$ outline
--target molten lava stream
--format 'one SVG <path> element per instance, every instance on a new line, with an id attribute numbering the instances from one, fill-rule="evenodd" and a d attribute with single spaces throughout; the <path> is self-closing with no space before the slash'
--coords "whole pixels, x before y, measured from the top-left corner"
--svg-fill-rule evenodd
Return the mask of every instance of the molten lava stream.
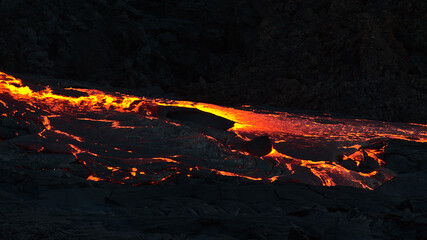
<path id="1" fill-rule="evenodd" d="M 418 124 L 390 123 L 356 119 L 341 119 L 324 116 L 299 115 L 283 112 L 232 108 L 219 106 L 212 104 L 147 98 L 115 93 L 114 94 L 92 89 L 53 89 L 46 87 L 36 91 L 25 85 L 22 81 L 4 73 L 0 73 L 0 108 L 5 122 L 17 122 L 17 127 L 31 128 L 33 137 L 38 140 L 32 145 L 18 137 L 14 144 L 40 151 L 71 153 L 93 173 L 87 179 L 95 181 L 101 180 L 125 183 L 156 183 L 178 174 L 193 176 L 214 174 L 244 178 L 249 180 L 276 181 L 296 181 L 327 186 L 343 185 L 369 189 L 374 189 L 396 175 L 385 168 L 381 155 L 387 146 L 386 139 L 398 139 L 423 143 L 427 142 L 427 125 Z M 234 126 L 226 131 L 199 125 L 195 126 L 168 118 L 166 113 L 169 108 L 180 109 L 196 109 L 234 122 Z M 237 144 L 264 135 L 269 136 L 273 146 L 271 153 L 262 157 L 251 156 Z M 363 165 L 366 160 L 373 161 L 375 168 L 362 171 Z M 347 161 L 354 163 L 349 167 L 342 164 Z M 375 144 L 371 143 L 375 139 L 383 140 Z M 337 161 L 337 155 L 343 156 Z"/>

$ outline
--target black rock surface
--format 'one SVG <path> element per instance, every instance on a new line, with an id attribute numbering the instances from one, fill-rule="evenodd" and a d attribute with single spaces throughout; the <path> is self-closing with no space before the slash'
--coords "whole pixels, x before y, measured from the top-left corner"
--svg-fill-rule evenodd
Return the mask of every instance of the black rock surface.
<path id="1" fill-rule="evenodd" d="M 215 178 L 178 176 L 158 184 L 134 186 L 105 182 L 94 182 L 85 180 L 88 173 L 83 164 L 77 164 L 74 157 L 69 154 L 39 153 L 31 153 L 14 145 L 9 141 L 1 141 L 0 146 L 0 239 L 117 239 L 121 240 L 134 239 L 424 239 L 425 233 L 427 204 L 426 190 L 427 178 L 425 163 L 415 160 L 425 155 L 425 146 L 403 142 L 394 142 L 391 151 L 399 150 L 416 165 L 411 171 L 402 172 L 395 178 L 374 191 L 365 190 L 349 187 L 322 187 L 290 182 L 267 183 L 242 181 L 237 178 Z"/>
<path id="2" fill-rule="evenodd" d="M 182 108 L 172 108 L 166 113 L 166 117 L 173 120 L 176 120 L 185 124 L 199 125 L 200 126 L 217 129 L 222 130 L 227 130 L 234 126 L 234 122 L 224 118 L 219 117 L 213 114 L 201 111 L 196 109 Z"/>
<path id="3" fill-rule="evenodd" d="M 270 138 L 267 136 L 258 136 L 260 137 L 256 137 L 251 140 L 244 143 L 242 147 L 244 151 L 245 151 L 254 156 L 260 157 L 269 154 L 272 150 L 272 146 L 273 148 Z"/>
<path id="4" fill-rule="evenodd" d="M 2 0 L 0 4 L 0 69 L 11 74 L 36 74 L 61 79 L 69 79 L 115 87 L 137 89 L 147 95 L 164 95 L 227 105 L 252 104 L 340 113 L 383 120 L 421 122 L 427 122 L 427 73 L 425 23 L 427 4 L 424 0 L 389 1 L 381 0 L 366 1 L 354 0 L 345 1 L 337 0 L 216 0 L 152 1 L 148 0 L 48 1 Z"/>
<path id="5" fill-rule="evenodd" d="M 0 0 L 0 70 L 20 77 L 51 84 L 87 86 L 103 86 L 111 90 L 123 88 L 150 96 L 164 96 L 230 105 L 249 104 L 342 113 L 360 117 L 398 121 L 427 123 L 427 61 L 425 25 L 427 2 L 423 0 L 390 1 L 386 0 L 181 0 L 104 0 L 86 1 Z M 159 184 L 135 186 L 85 180 L 91 173 L 66 150 L 52 142 L 43 153 L 30 137 L 37 131 L 30 123 L 11 121 L 2 117 L 0 128 L 0 239 L 112 239 L 116 240 L 161 239 L 351 239 L 423 239 L 427 234 L 427 145 L 401 141 L 390 141 L 383 158 L 386 167 L 396 172 L 397 176 L 374 191 L 345 187 L 323 187 L 291 182 L 252 182 L 232 177 L 216 178 L 179 175 Z M 348 168 L 358 170 L 357 166 L 342 163 Z M 223 130 L 232 123 L 223 123 Z M 187 124 L 185 116 L 177 114 Z"/>

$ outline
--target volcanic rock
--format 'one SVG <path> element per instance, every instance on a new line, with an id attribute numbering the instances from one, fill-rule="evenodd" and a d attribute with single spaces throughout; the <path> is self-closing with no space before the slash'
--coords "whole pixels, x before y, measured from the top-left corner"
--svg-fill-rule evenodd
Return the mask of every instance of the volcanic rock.
<path id="1" fill-rule="evenodd" d="M 31 151 L 40 151 L 43 149 L 43 145 L 41 141 L 36 136 L 32 135 L 27 135 L 23 136 L 19 136 L 8 141 L 10 141 L 14 144 L 20 147 L 27 149 Z"/>
<path id="2" fill-rule="evenodd" d="M 402 173 L 407 171 L 411 168 L 417 165 L 411 162 L 405 157 L 401 155 L 397 154 L 393 154 L 391 155 L 390 155 L 385 158 L 385 163 L 386 161 L 385 167 L 386 167 L 393 171 L 397 173 Z"/>
<path id="3" fill-rule="evenodd" d="M 289 232 L 288 239 L 289 240 L 308 240 L 313 239 L 313 236 L 311 236 L 305 231 L 299 227 L 294 225 L 295 226 L 292 226 Z"/>
<path id="4" fill-rule="evenodd" d="M 182 108 L 174 108 L 167 112 L 166 117 L 171 118 L 169 119 L 177 120 L 184 123 L 189 123 L 206 127 L 211 128 L 222 130 L 226 130 L 234 126 L 234 122 L 224 118 L 219 117 L 213 114 L 201 111 L 196 109 Z"/>
<path id="5" fill-rule="evenodd" d="M 343 160 L 339 162 L 340 164 L 340 165 L 349 170 L 357 171 L 361 171 L 360 170 L 357 165 L 353 160 L 347 159 L 349 160 Z"/>
<path id="6" fill-rule="evenodd" d="M 0 139 L 4 140 L 13 138 L 20 134 L 19 133 L 19 132 L 23 132 L 16 129 L 7 128 L 7 127 L 0 126 Z"/>
<path id="7" fill-rule="evenodd" d="M 261 137 L 256 137 L 249 141 L 244 143 L 242 147 L 244 151 L 245 151 L 254 156 L 260 157 L 269 154 L 272 150 L 272 144 L 269 137 L 267 136 L 259 136 Z"/>
<path id="8" fill-rule="evenodd" d="M 231 105 L 244 104 L 268 104 L 274 106 L 337 112 L 359 116 L 388 120 L 425 122 L 427 99 L 425 37 L 423 27 L 425 0 L 389 1 L 360 1 L 352 0 L 344 3 L 339 0 L 318 1 L 306 0 L 233 1 L 217 0 L 154 1 L 145 0 L 89 1 L 79 0 L 54 3 L 47 1 L 2 1 L 0 3 L 0 18 L 4 21 L 0 30 L 0 69 L 12 73 L 39 74 L 60 79 L 72 79 L 84 82 L 133 89 L 143 88 L 148 95 L 153 95 L 153 86 L 169 94 L 178 95 L 187 99 Z M 199 85 L 200 79 L 204 79 L 204 83 Z"/>
<path id="9" fill-rule="evenodd" d="M 303 109 L 338 112 L 380 119 L 426 122 L 427 96 L 424 25 L 426 0 L 385 1 L 331 0 L 322 1 L 304 0 L 214 0 L 150 1 L 146 0 L 52 1 L 0 0 L 0 69 L 12 73 L 40 74 L 40 79 L 49 78 L 52 84 L 68 84 L 67 79 L 80 80 L 79 86 L 98 85 L 131 88 L 149 95 L 156 89 L 190 99 L 234 105 L 251 103 Z M 67 153 L 70 149 L 59 145 L 36 141 L 27 131 L 36 134 L 38 129 L 17 121 L 13 115 L 0 128 L 0 239 L 210 239 L 424 239 L 426 235 L 427 189 L 427 145 L 398 141 L 387 146 L 384 159 L 387 167 L 400 173 L 374 191 L 345 186 L 325 187 L 292 182 L 243 181 L 235 177 L 220 177 L 199 173 L 185 182 L 173 181 L 137 185 L 87 181 L 93 167 L 75 163 L 72 154 L 51 154 L 55 152 Z M 170 113 L 170 120 L 186 125 L 175 129 L 175 125 L 139 123 L 149 128 L 121 129 L 117 135 L 107 135 L 108 143 L 120 145 L 124 141 L 132 141 L 143 154 L 163 153 L 166 157 L 170 148 L 185 149 L 180 155 L 195 154 L 196 158 L 174 158 L 189 165 L 206 159 L 208 168 L 239 169 L 242 165 L 248 173 L 260 167 L 264 160 L 250 156 L 224 160 L 219 142 L 202 137 L 200 127 L 223 133 L 233 124 L 212 116 L 184 110 L 180 113 Z M 95 127 L 84 129 L 76 122 L 65 122 L 63 126 L 86 131 L 87 143 L 94 143 L 104 137 L 104 123 L 90 123 Z M 271 150 L 271 141 L 266 136 L 244 143 L 243 148 L 252 155 L 263 156 Z M 178 171 L 173 163 L 153 164 L 144 167 L 160 179 L 169 175 L 157 172 L 166 167 L 172 172 Z M 323 183 L 315 174 L 295 168 L 300 176 L 315 184 Z M 378 163 L 367 157 L 361 164 L 366 172 L 377 169 Z M 99 146 L 96 150 L 108 157 L 114 156 L 115 151 L 103 152 L 109 146 Z M 136 131 L 159 146 L 139 141 Z M 187 168 L 181 170 L 181 176 L 186 178 Z M 354 167 L 351 162 L 344 162 L 348 169 Z M 177 136 L 186 141 L 174 142 Z M 137 119 L 126 119 L 130 122 L 137 123 Z M 164 138 L 155 138 L 160 133 Z"/>
<path id="10" fill-rule="evenodd" d="M 4 148 L 8 142 L 2 141 L 0 152 L 0 237 L 6 239 L 17 239 L 21 236 L 32 238 L 45 235 L 49 239 L 78 239 L 82 236 L 87 239 L 135 239 L 139 238 L 152 239 L 172 238 L 177 239 L 195 239 L 213 236 L 224 239 L 341 239 L 349 236 L 353 239 L 401 239 L 404 235 L 411 239 L 420 239 L 424 236 L 425 220 L 421 214 L 426 211 L 425 196 L 425 173 L 406 175 L 387 182 L 375 192 L 348 187 L 334 187 L 330 188 L 285 182 L 271 183 L 256 182 L 243 184 L 235 181 L 217 182 L 213 183 L 203 178 L 194 178 L 191 183 L 179 184 L 166 182 L 154 185 L 134 186 L 110 183 L 87 182 L 84 177 L 76 177 L 72 170 L 67 177 L 63 170 L 37 170 L 36 167 L 61 167 L 72 162 L 72 156 L 53 154 L 27 155 L 24 150 Z M 35 164 L 32 168 L 26 164 L 19 168 L 14 168 L 29 160 Z M 7 157 L 11 161 L 4 161 Z"/>
<path id="11" fill-rule="evenodd" d="M 372 158 L 365 156 L 363 161 L 360 162 L 359 167 L 361 172 L 365 173 L 369 173 L 373 171 L 379 167 L 379 165 L 377 161 L 376 161 Z"/>

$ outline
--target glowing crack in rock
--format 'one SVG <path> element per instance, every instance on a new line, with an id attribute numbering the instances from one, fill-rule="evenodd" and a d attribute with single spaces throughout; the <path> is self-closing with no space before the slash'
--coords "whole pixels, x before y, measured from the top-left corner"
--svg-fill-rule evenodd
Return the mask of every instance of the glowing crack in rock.
<path id="1" fill-rule="evenodd" d="M 178 174 L 191 177 L 217 175 L 242 178 L 251 181 L 293 181 L 328 186 L 345 185 L 373 190 L 396 175 L 385 167 L 381 155 L 387 146 L 386 139 L 397 139 L 424 143 L 427 142 L 427 126 L 422 124 L 391 123 L 357 119 L 339 119 L 328 116 L 313 116 L 274 111 L 258 110 L 250 109 L 248 105 L 241 108 L 224 107 L 212 104 L 148 98 L 115 93 L 109 93 L 93 89 L 70 88 L 62 89 L 25 85 L 22 81 L 4 73 L 0 73 L 0 107 L 2 118 L 13 119 L 18 127 L 29 129 L 34 141 L 15 140 L 16 144 L 27 148 L 35 152 L 52 152 L 73 154 L 80 163 L 84 164 L 91 173 L 86 179 L 94 181 L 108 181 L 126 184 L 158 183 Z M 226 131 L 195 127 L 167 117 L 168 108 L 181 109 L 196 109 L 234 122 L 233 126 Z M 252 156 L 243 150 L 241 144 L 255 137 L 268 135 L 274 148 L 269 154 L 261 157 Z M 367 158 L 376 162 L 379 166 L 367 172 L 353 170 L 343 167 L 340 161 L 351 160 L 358 169 Z"/>

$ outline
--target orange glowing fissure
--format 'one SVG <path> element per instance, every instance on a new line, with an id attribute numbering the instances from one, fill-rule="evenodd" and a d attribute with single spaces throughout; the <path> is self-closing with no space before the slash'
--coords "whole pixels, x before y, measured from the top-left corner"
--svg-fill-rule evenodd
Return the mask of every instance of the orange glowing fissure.
<path id="1" fill-rule="evenodd" d="M 41 122 L 44 127 L 37 135 L 44 137 L 49 133 L 53 133 L 77 142 L 86 142 L 85 138 L 73 133 L 55 128 L 51 121 L 57 116 L 66 116 L 83 121 L 93 121 L 108 124 L 113 128 L 125 131 L 136 130 L 135 126 L 122 125 L 120 121 L 106 118 L 96 119 L 85 115 L 92 114 L 107 114 L 111 112 L 132 113 L 138 114 L 144 112 L 147 117 L 155 118 L 155 109 L 164 106 L 197 109 L 235 122 L 234 127 L 228 130 L 242 139 L 248 140 L 255 136 L 268 135 L 272 141 L 274 147 L 271 153 L 261 158 L 266 160 L 272 159 L 285 168 L 292 174 L 296 164 L 307 169 L 320 180 L 321 184 L 325 186 L 337 186 L 337 180 L 331 179 L 330 174 L 342 177 L 341 182 L 349 181 L 348 185 L 369 189 L 373 189 L 381 183 L 374 177 L 380 173 L 375 171 L 368 173 L 361 173 L 346 169 L 332 161 L 313 161 L 292 156 L 283 150 L 279 150 L 280 146 L 288 147 L 298 141 L 303 141 L 305 145 L 303 149 L 314 147 L 318 144 L 322 145 L 326 142 L 332 142 L 343 150 L 350 149 L 354 151 L 343 155 L 344 160 L 353 160 L 358 166 L 364 154 L 377 161 L 381 167 L 385 163 L 379 158 L 385 147 L 378 149 L 361 149 L 364 143 L 373 139 L 396 139 L 427 143 L 427 126 L 420 124 L 391 123 L 354 119 L 337 119 L 330 116 L 312 116 L 273 111 L 254 110 L 247 107 L 239 108 L 224 107 L 212 104 L 161 99 L 153 99 L 116 93 L 114 94 L 92 89 L 68 88 L 64 90 L 81 93 L 77 96 L 58 95 L 49 87 L 36 91 L 25 85 L 21 80 L 0 72 L 0 109 L 4 108 L 9 110 L 8 114 L 12 114 L 12 107 L 17 106 L 9 103 L 8 99 L 27 104 L 27 111 L 40 113 Z M 282 177 L 277 175 L 265 177 L 254 176 L 215 169 L 209 170 L 217 175 L 239 177 L 251 180 L 261 180 L 269 182 L 273 182 Z M 124 172 L 123 179 L 130 179 L 140 175 L 145 175 L 145 171 L 133 168 L 127 171 L 115 166 L 105 166 L 108 170 L 115 173 Z M 78 159 L 81 154 L 102 157 L 99 153 L 91 153 L 87 150 L 83 150 L 75 145 L 69 144 L 71 151 Z M 179 164 L 179 156 L 168 157 L 160 156 L 151 158 L 153 162 L 168 162 L 172 164 Z M 96 175 L 91 175 L 86 179 L 94 181 L 106 180 Z M 393 173 L 383 172 L 383 178 L 388 179 L 393 177 Z M 119 151 L 120 147 L 104 151 Z M 170 175 L 165 175 L 158 180 L 166 179 Z M 188 167 L 189 172 L 196 168 Z M 126 150 L 129 155 L 134 151 Z M 82 161 L 86 166 L 89 161 Z M 173 123 L 177 128 L 180 124 Z M 372 181 L 376 184 L 366 184 Z"/>

